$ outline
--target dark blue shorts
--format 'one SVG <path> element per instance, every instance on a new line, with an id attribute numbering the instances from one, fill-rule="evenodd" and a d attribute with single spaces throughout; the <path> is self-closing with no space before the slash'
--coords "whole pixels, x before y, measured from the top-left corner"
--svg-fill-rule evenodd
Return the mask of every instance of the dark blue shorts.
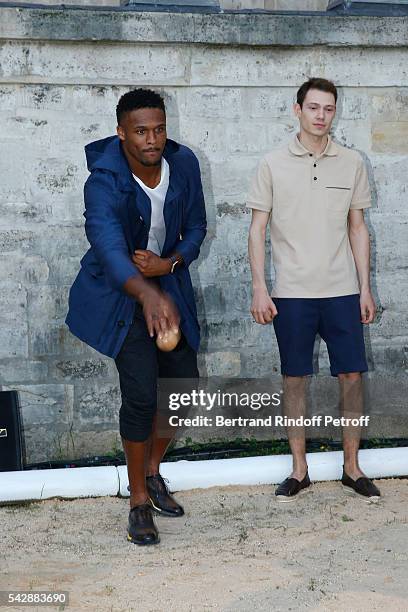
<path id="1" fill-rule="evenodd" d="M 360 298 L 359 294 L 326 298 L 273 298 L 279 314 L 274 318 L 273 323 L 278 343 L 281 361 L 281 374 L 291 376 L 303 376 L 313 374 L 313 352 L 315 340 L 317 333 L 325 341 L 328 351 L 332 376 L 336 376 L 340 373 L 363 372 L 368 370 L 365 352 L 363 329 L 360 310 Z"/>

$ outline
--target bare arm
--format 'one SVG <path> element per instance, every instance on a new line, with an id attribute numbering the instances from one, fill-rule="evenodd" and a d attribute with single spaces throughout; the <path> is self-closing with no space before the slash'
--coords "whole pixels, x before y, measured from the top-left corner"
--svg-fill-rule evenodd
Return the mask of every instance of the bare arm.
<path id="1" fill-rule="evenodd" d="M 251 312 L 256 322 L 262 324 L 266 324 L 271 322 L 277 313 L 277 309 L 269 295 L 265 280 L 265 274 L 264 270 L 265 264 L 265 245 L 266 229 L 269 217 L 269 213 L 254 209 L 252 211 L 252 218 L 249 235 L 248 247 L 252 278 L 253 300 L 252 298 Z"/>
<path id="2" fill-rule="evenodd" d="M 367 227 L 364 221 L 364 214 L 362 209 L 350 209 L 348 219 L 349 223 L 348 230 L 350 243 L 354 258 L 358 275 L 360 287 L 360 298 L 361 318 L 362 322 L 368 324 L 374 320 L 376 307 L 371 293 L 369 273 L 370 269 L 370 250 L 369 235 Z"/>

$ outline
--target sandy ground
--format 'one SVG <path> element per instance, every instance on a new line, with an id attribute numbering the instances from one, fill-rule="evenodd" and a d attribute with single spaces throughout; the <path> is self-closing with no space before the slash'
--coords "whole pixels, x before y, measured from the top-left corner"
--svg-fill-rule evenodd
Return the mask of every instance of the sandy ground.
<path id="1" fill-rule="evenodd" d="M 177 612 L 217 610 L 227 612 L 313 610 L 317 612 L 408 611 L 408 480 L 379 480 L 383 498 L 378 504 L 368 504 L 360 498 L 347 496 L 339 483 L 319 483 L 297 500 L 287 505 L 275 502 L 273 486 L 215 488 L 182 492 L 175 497 L 185 506 L 186 515 L 178 519 L 157 519 L 162 541 L 156 546 L 141 548 L 126 541 L 128 499 L 104 498 L 69 501 L 53 500 L 25 505 L 0 507 L 2 534 L 0 549 L 1 568 L 0 589 L 58 589 L 70 591 L 70 603 L 66 610 Z M 3 608 L 15 611 L 40 608 Z"/>

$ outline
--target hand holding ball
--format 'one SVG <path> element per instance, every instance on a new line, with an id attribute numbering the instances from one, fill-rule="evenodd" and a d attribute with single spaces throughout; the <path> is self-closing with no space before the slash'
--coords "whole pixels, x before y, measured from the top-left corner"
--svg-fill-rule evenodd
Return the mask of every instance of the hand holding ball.
<path id="1" fill-rule="evenodd" d="M 181 333 L 178 327 L 176 332 L 171 329 L 167 331 L 164 335 L 157 336 L 156 341 L 156 345 L 161 351 L 168 352 L 172 351 L 177 345 L 181 337 Z"/>

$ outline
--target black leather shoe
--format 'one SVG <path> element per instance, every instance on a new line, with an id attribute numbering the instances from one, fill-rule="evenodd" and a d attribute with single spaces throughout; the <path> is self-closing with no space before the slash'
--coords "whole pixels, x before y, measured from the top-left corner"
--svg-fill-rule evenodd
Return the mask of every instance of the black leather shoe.
<path id="1" fill-rule="evenodd" d="M 361 496 L 366 497 L 365 501 L 372 502 L 376 502 L 380 499 L 381 495 L 380 491 L 368 477 L 360 477 L 356 480 L 351 479 L 345 472 L 343 466 L 343 473 L 341 481 L 344 487 L 346 487 L 348 491 L 352 490 Z"/>
<path id="2" fill-rule="evenodd" d="M 277 488 L 275 492 L 275 496 L 277 497 L 277 501 L 284 502 L 293 501 L 294 497 L 301 491 L 305 489 L 311 485 L 311 484 L 307 471 L 304 479 L 300 481 L 294 478 L 286 478 Z"/>
<path id="3" fill-rule="evenodd" d="M 146 485 L 152 507 L 159 515 L 169 517 L 181 517 L 184 513 L 183 507 L 177 503 L 171 495 L 165 481 L 160 474 L 146 477 Z"/>
<path id="4" fill-rule="evenodd" d="M 153 512 L 150 503 L 143 503 L 132 508 L 129 513 L 128 531 L 127 540 L 135 544 L 142 545 L 151 545 L 159 543 L 160 540 L 158 532 L 153 519 Z"/>

